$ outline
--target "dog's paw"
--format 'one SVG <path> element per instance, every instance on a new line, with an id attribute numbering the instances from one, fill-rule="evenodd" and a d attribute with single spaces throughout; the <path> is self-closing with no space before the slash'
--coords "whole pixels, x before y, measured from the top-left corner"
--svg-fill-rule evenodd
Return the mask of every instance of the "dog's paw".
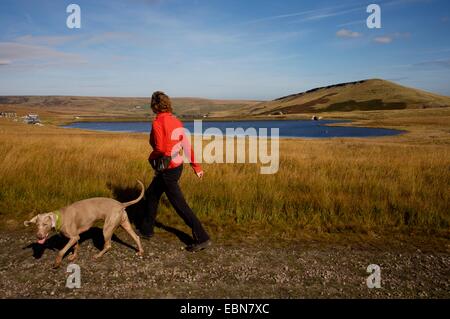
<path id="1" fill-rule="evenodd" d="M 142 249 L 140 252 L 139 250 L 136 254 L 136 256 L 141 257 L 143 257 L 144 253 L 144 252 Z"/>
<path id="2" fill-rule="evenodd" d="M 61 264 L 62 260 L 62 258 L 58 256 L 53 264 L 52 268 L 55 269 L 59 268 Z"/>
<path id="3" fill-rule="evenodd" d="M 79 256 L 76 254 L 72 253 L 68 256 L 67 260 L 68 258 L 68 261 L 72 262 Z"/>
<path id="4" fill-rule="evenodd" d="M 102 256 L 102 254 L 97 254 L 95 255 L 91 258 L 95 261 L 101 260 L 100 259 Z"/>

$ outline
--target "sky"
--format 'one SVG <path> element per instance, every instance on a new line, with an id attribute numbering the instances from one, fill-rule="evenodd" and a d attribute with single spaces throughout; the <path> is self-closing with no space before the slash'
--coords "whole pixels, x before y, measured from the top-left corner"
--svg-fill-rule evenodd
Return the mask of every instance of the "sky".
<path id="1" fill-rule="evenodd" d="M 153 91 L 162 90 L 174 97 L 193 97 L 268 100 L 322 86 L 371 78 L 379 78 L 441 94 L 450 95 L 450 0 L 376 0 L 372 1 L 350 0 L 341 1 L 319 0 L 98 0 L 1 0 L 0 5 L 0 95 L 57 95 L 150 97 Z M 371 2 L 381 6 L 381 29 L 369 29 L 365 21 L 369 15 L 365 9 Z M 81 28 L 68 29 L 66 8 L 73 2 L 81 7 Z"/>

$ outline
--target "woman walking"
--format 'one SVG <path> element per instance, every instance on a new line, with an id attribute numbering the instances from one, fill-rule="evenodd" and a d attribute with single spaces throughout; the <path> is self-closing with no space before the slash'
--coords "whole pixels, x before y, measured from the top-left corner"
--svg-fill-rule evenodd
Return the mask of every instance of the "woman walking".
<path id="1" fill-rule="evenodd" d="M 150 144 L 153 150 L 149 157 L 149 161 L 155 171 L 155 175 L 151 183 L 146 192 L 147 211 L 141 227 L 141 236 L 148 239 L 153 236 L 155 223 L 159 201 L 163 193 L 166 193 L 167 198 L 178 214 L 192 230 L 194 240 L 193 244 L 187 247 L 187 251 L 198 251 L 207 248 L 211 243 L 209 236 L 196 216 L 187 203 L 178 183 L 182 173 L 183 167 L 183 158 L 180 153 L 182 148 L 183 149 L 196 175 L 201 179 L 204 173 L 200 165 L 195 162 L 194 154 L 190 144 L 184 132 L 183 125 L 172 113 L 172 107 L 170 99 L 167 95 L 162 92 L 158 91 L 152 94 L 151 105 L 151 109 L 157 115 L 152 124 L 150 136 Z"/>

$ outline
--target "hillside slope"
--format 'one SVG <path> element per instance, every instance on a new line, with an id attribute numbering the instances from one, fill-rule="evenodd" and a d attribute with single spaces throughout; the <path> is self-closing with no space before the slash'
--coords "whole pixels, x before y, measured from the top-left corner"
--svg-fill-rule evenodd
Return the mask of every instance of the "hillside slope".
<path id="1" fill-rule="evenodd" d="M 296 94 L 280 98 L 272 101 L 260 103 L 246 108 L 243 113 L 254 115 L 282 114 L 314 113 L 335 111 L 374 110 L 380 110 L 441 107 L 450 106 L 450 97 L 443 96 L 416 89 L 405 87 L 392 82 L 376 79 L 345 83 L 319 88 Z"/>
<path id="2" fill-rule="evenodd" d="M 91 97 L 69 96 L 0 96 L 0 111 L 13 111 L 18 112 L 21 116 L 25 113 L 34 112 L 45 115 L 61 117 L 68 116 L 95 117 L 141 117 L 150 114 L 150 98 L 130 98 L 108 97 Z M 215 100 L 199 98 L 172 98 L 175 112 L 180 115 L 185 116 L 199 116 L 216 112 L 230 112 L 242 109 L 258 103 L 260 101 L 228 100 Z"/>

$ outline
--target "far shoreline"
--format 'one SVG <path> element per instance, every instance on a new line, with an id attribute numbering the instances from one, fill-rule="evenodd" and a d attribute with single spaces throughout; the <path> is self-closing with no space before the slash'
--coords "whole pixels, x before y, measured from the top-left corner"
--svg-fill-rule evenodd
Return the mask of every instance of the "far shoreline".
<path id="1" fill-rule="evenodd" d="M 289 136 L 280 136 L 279 139 L 325 139 L 348 138 L 365 138 L 369 139 L 391 137 L 402 136 L 410 132 L 409 131 L 396 128 L 379 127 L 371 126 L 366 126 L 361 123 L 355 123 L 355 121 L 350 119 L 336 118 L 331 118 L 316 120 L 301 118 L 285 118 L 266 117 L 264 118 L 241 118 L 237 119 L 233 118 L 214 118 L 214 121 L 210 118 L 192 119 L 179 119 L 184 123 L 190 123 L 200 120 L 206 122 L 249 122 L 279 121 L 294 122 L 298 121 L 309 122 L 313 121 L 319 123 L 325 121 L 329 123 L 321 123 L 320 125 L 324 127 L 348 127 L 374 129 L 384 130 L 393 132 L 391 134 L 385 135 L 363 136 L 331 136 L 327 137 Z M 146 134 L 149 132 L 123 131 L 106 130 L 72 127 L 68 127 L 68 126 L 79 123 L 101 123 L 105 124 L 112 123 L 150 123 L 153 119 L 144 120 L 126 119 L 116 118 L 113 120 L 105 120 L 105 118 L 93 119 L 92 118 L 87 121 L 79 120 L 58 124 L 56 125 L 60 128 L 67 129 L 73 129 L 94 132 L 98 132 L 120 134 Z M 333 120 L 333 124 L 328 122 Z"/>
<path id="2" fill-rule="evenodd" d="M 274 120 L 287 121 L 292 121 L 303 120 L 307 121 L 312 119 L 307 117 L 294 115 L 294 117 L 278 116 L 250 117 L 210 117 L 202 118 L 204 117 L 194 118 L 186 118 L 175 115 L 182 122 L 191 122 L 200 120 L 204 121 L 213 122 L 226 122 L 231 121 L 231 122 L 254 121 L 270 121 Z M 100 117 L 96 118 L 90 117 L 92 118 L 83 118 L 68 120 L 60 120 L 53 123 L 59 126 L 64 125 L 68 125 L 76 123 L 82 123 L 99 122 L 104 123 L 127 122 L 134 122 L 145 123 L 153 121 L 154 117 L 142 118 L 118 117 Z M 347 119 L 329 117 L 327 120 L 346 121 L 352 121 Z"/>

